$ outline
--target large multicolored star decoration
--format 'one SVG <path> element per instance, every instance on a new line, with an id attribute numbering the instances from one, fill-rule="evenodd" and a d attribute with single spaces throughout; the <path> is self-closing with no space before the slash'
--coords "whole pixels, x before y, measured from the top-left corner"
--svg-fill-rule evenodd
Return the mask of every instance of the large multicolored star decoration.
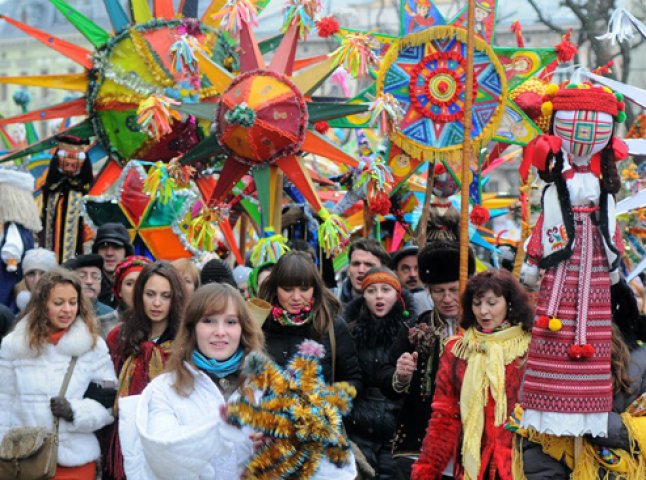
<path id="1" fill-rule="evenodd" d="M 324 346 L 307 339 L 299 347 L 298 351 L 282 369 L 266 356 L 253 352 L 246 358 L 244 369 L 248 385 L 254 391 L 263 393 L 257 402 L 253 395 L 246 395 L 226 408 L 229 421 L 236 426 L 247 425 L 262 433 L 271 440 L 258 450 L 246 466 L 245 477 L 261 480 L 279 479 L 309 479 L 314 477 L 324 457 L 334 465 L 346 465 L 350 459 L 350 446 L 342 424 L 342 417 L 349 414 L 356 390 L 344 381 L 328 385 L 323 378 L 320 361 L 324 354 Z"/>
<path id="2" fill-rule="evenodd" d="M 279 256 L 284 250 L 284 238 L 276 232 L 276 212 L 281 206 L 274 193 L 281 190 L 281 172 L 293 183 L 322 221 L 319 231 L 319 243 L 327 254 L 338 252 L 349 237 L 348 227 L 338 215 L 331 214 L 322 204 L 301 158 L 302 153 L 320 155 L 341 164 L 356 168 L 357 161 L 315 130 L 314 123 L 368 110 L 369 105 L 348 105 L 344 103 L 313 101 L 310 96 L 338 65 L 354 56 L 351 48 L 345 48 L 309 63 L 307 69 L 296 71 L 296 48 L 299 40 L 314 24 L 313 19 L 321 5 L 315 0 L 296 0 L 288 2 L 286 12 L 285 33 L 270 62 L 266 63 L 261 54 L 252 27 L 254 20 L 253 3 L 246 0 L 231 0 L 220 14 L 231 35 L 239 36 L 240 52 L 240 73 L 234 76 L 198 50 L 196 56 L 201 69 L 210 81 L 221 93 L 215 108 L 207 104 L 178 106 L 178 110 L 215 121 L 214 143 L 212 139 L 205 140 L 227 156 L 216 185 L 210 195 L 209 204 L 216 205 L 228 195 L 232 186 L 244 175 L 251 171 L 259 194 L 263 232 L 263 238 L 257 243 L 257 260 Z"/>
<path id="3" fill-rule="evenodd" d="M 463 120 L 466 76 L 466 7 L 450 20 L 445 19 L 438 7 L 431 0 L 406 0 L 401 4 L 400 35 L 392 38 L 382 35 L 375 36 L 382 44 L 384 58 L 375 74 L 376 82 L 356 97 L 355 101 L 364 101 L 387 94 L 392 95 L 403 108 L 403 117 L 398 130 L 391 134 L 388 155 L 388 163 L 395 178 L 395 187 L 402 183 L 427 160 L 433 162 L 440 159 L 447 161 L 457 170 L 464 134 Z M 497 6 L 497 2 L 476 0 L 476 41 L 474 59 L 474 94 L 472 138 L 477 151 L 491 140 L 508 144 L 525 145 L 541 132 L 523 110 L 509 97 L 511 93 L 556 60 L 555 49 L 497 47 L 493 45 Z M 367 116 L 357 116 L 331 122 L 331 126 L 348 127 L 367 126 Z"/>
<path id="4" fill-rule="evenodd" d="M 172 198 L 166 198 L 146 191 L 145 185 L 148 176 L 143 164 L 138 161 L 131 161 L 124 168 L 116 163 L 111 168 L 121 172 L 117 180 L 106 192 L 99 192 L 97 188 L 83 199 L 84 216 L 94 230 L 107 222 L 115 222 L 123 224 L 129 231 L 133 244 L 139 253 L 150 255 L 157 259 L 166 260 L 191 257 L 194 253 L 187 242 L 181 240 L 178 225 L 199 197 L 191 189 L 183 189 L 172 193 Z"/>
<path id="5" fill-rule="evenodd" d="M 175 172 L 181 168 L 175 160 L 167 164 L 136 161 L 130 161 L 125 167 L 113 160 L 108 160 L 88 195 L 83 198 L 83 211 L 91 226 L 95 229 L 108 222 L 119 222 L 127 227 L 136 250 L 141 254 L 164 260 L 180 258 L 196 257 L 225 248 L 233 253 L 240 265 L 244 262 L 235 240 L 229 217 L 234 208 L 240 202 L 240 207 L 251 219 L 258 219 L 257 206 L 249 199 L 243 198 L 252 179 L 243 179 L 233 189 L 235 195 L 229 202 L 216 208 L 208 208 L 200 189 L 190 181 L 190 172 Z"/>

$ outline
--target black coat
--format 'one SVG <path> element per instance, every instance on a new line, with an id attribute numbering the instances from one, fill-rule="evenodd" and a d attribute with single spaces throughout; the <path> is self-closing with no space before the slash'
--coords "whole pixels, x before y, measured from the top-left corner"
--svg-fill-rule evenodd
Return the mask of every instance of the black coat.
<path id="1" fill-rule="evenodd" d="M 628 395 L 622 392 L 615 394 L 613 398 L 613 411 L 609 413 L 608 422 L 608 437 L 595 437 L 591 439 L 592 443 L 602 446 L 630 451 L 629 438 L 627 430 L 621 419 L 620 414 L 624 412 L 628 406 L 646 391 L 646 348 L 638 347 L 631 352 L 631 358 L 628 370 L 628 376 L 632 379 L 631 386 L 632 393 Z M 570 472 L 565 464 L 554 459 L 543 452 L 540 445 L 523 440 L 523 463 L 527 480 L 540 480 L 548 478 L 555 480 L 566 480 L 570 478 Z M 599 478 L 604 478 L 604 473 L 600 472 Z M 616 478 L 611 474 L 610 479 Z"/>
<path id="2" fill-rule="evenodd" d="M 441 342 L 438 336 L 433 336 L 426 348 L 417 348 L 409 341 L 409 329 L 423 323 L 430 324 L 433 318 L 433 309 L 423 313 L 415 319 L 409 321 L 400 329 L 388 354 L 388 360 L 381 370 L 379 381 L 382 391 L 387 397 L 402 400 L 403 404 L 396 422 L 396 427 L 392 450 L 393 456 L 415 456 L 419 454 L 429 420 L 431 416 L 431 405 L 435 387 L 435 380 L 441 352 Z M 418 351 L 417 368 L 414 373 L 407 391 L 402 393 L 397 393 L 393 388 L 393 376 L 395 372 L 398 358 L 404 353 L 412 353 Z M 430 383 L 430 389 L 423 389 L 423 383 Z"/>
<path id="3" fill-rule="evenodd" d="M 391 443 L 395 432 L 396 420 L 401 404 L 401 400 L 386 397 L 380 390 L 382 370 L 389 360 L 389 351 L 397 332 L 406 324 L 401 303 L 397 302 L 389 314 L 383 318 L 375 319 L 366 308 L 363 297 L 359 297 L 349 303 L 343 313 L 352 334 L 357 350 L 362 374 L 363 392 L 355 399 L 352 412 L 346 425 L 350 439 L 359 445 L 380 478 L 393 478 L 396 465 L 391 455 Z M 403 294 L 407 307 L 412 309 L 413 298 L 406 290 Z M 410 310 L 408 315 L 415 315 Z"/>
<path id="4" fill-rule="evenodd" d="M 270 315 L 262 326 L 265 337 L 265 345 L 268 355 L 282 367 L 286 365 L 288 361 L 298 350 L 299 345 L 306 339 L 312 339 L 322 344 L 325 348 L 325 355 L 320 361 L 324 378 L 328 383 L 332 381 L 332 373 L 331 348 L 329 334 L 319 335 L 311 325 L 299 326 L 284 326 L 273 320 Z M 336 361 L 334 378 L 336 382 L 345 381 L 354 386 L 359 393 L 361 389 L 361 371 L 359 365 L 355 346 L 345 321 L 337 318 L 334 322 L 334 331 L 336 342 Z"/>
<path id="5" fill-rule="evenodd" d="M 0 343 L 4 337 L 11 331 L 13 327 L 15 322 L 15 318 L 13 312 L 9 308 L 2 304 L 0 304 Z"/>

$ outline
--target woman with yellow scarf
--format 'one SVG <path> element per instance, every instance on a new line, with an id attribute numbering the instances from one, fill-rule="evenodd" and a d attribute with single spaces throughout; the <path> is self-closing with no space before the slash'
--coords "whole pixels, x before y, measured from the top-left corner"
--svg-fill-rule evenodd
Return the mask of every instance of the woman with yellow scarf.
<path id="1" fill-rule="evenodd" d="M 436 379 L 436 389 L 432 405 L 433 411 L 419 458 L 413 467 L 411 480 L 429 480 L 447 478 L 470 480 L 512 480 L 512 434 L 504 429 L 504 424 L 519 398 L 521 383 L 525 367 L 525 358 L 529 343 L 533 312 L 526 293 L 517 280 L 508 271 L 486 271 L 475 276 L 468 282 L 462 298 L 463 316 L 461 322 L 464 333 L 450 339 L 444 349 Z"/>

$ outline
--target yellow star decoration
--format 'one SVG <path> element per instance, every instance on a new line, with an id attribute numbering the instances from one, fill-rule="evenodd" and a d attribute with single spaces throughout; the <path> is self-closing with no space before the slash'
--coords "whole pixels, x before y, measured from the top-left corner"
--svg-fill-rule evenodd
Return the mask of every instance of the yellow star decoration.
<path id="1" fill-rule="evenodd" d="M 308 479 L 315 475 L 324 457 L 334 464 L 340 466 L 348 463 L 350 459 L 350 445 L 342 426 L 342 417 L 350 412 L 352 400 L 356 394 L 355 388 L 343 381 L 328 386 L 324 381 L 319 360 L 324 354 L 324 346 L 307 339 L 300 346 L 298 351 L 284 369 L 263 355 L 254 352 L 248 356 L 244 366 L 249 388 L 264 392 L 258 402 L 247 396 L 228 406 L 227 411 L 229 422 L 235 425 L 247 425 L 262 433 L 271 440 L 257 452 L 246 467 L 245 478 L 264 479 Z"/>

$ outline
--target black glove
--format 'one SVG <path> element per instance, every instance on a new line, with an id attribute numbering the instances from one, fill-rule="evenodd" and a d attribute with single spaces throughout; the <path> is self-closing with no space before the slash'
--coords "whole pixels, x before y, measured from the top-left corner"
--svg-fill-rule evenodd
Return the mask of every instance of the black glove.
<path id="1" fill-rule="evenodd" d="M 70 402 L 66 398 L 62 397 L 53 397 L 50 399 L 50 403 L 52 414 L 56 417 L 61 418 L 69 422 L 72 422 L 74 417 Z"/>
<path id="2" fill-rule="evenodd" d="M 91 399 L 96 401 L 105 407 L 111 409 L 113 408 L 117 392 L 115 388 L 106 388 L 94 382 L 91 382 L 88 387 L 84 395 L 84 399 L 85 398 Z"/>

